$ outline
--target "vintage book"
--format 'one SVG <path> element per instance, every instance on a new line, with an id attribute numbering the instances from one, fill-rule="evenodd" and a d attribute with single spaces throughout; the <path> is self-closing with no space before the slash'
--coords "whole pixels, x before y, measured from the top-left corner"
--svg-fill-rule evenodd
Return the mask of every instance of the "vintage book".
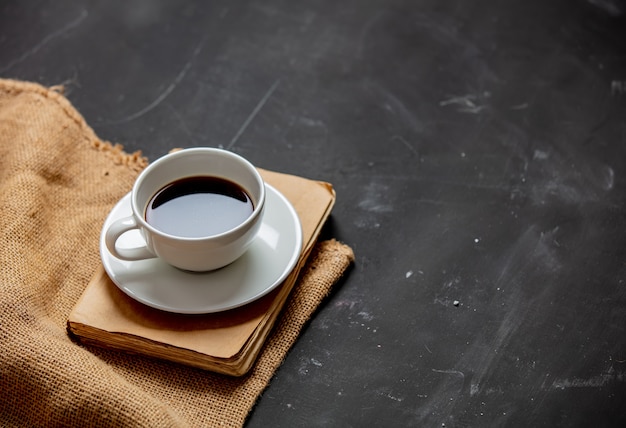
<path id="1" fill-rule="evenodd" d="M 291 202 L 300 219 L 303 235 L 302 251 L 295 267 L 281 284 L 263 297 L 244 306 L 222 312 L 194 315 L 178 314 L 155 309 L 138 302 L 123 293 L 111 280 L 102 266 L 97 270 L 68 318 L 68 331 L 82 343 L 155 357 L 234 376 L 243 375 L 251 368 L 289 295 L 306 261 L 335 202 L 335 191 L 329 183 L 259 169 L 265 181 L 279 191 Z"/>

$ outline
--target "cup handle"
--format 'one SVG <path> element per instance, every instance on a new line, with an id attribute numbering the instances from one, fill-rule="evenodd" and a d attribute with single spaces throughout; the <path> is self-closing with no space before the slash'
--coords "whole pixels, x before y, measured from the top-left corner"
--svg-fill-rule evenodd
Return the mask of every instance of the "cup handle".
<path id="1" fill-rule="evenodd" d="M 133 248 L 117 248 L 116 243 L 120 236 L 131 230 L 139 228 L 135 219 L 134 216 L 128 216 L 114 221 L 105 232 L 105 239 L 106 247 L 112 255 L 122 260 L 133 261 L 147 259 L 157 257 L 147 247 L 146 245 Z"/>

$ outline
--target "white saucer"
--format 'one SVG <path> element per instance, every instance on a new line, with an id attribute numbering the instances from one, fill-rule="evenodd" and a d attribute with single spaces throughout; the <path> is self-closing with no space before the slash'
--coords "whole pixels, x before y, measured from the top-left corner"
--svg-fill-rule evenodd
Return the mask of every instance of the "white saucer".
<path id="1" fill-rule="evenodd" d="M 100 241 L 100 251 L 104 268 L 113 282 L 125 293 L 132 298 L 151 307 L 174 313 L 197 314 L 220 312 L 247 304 L 263 296 L 279 285 L 293 269 L 299 258 L 302 246 L 302 233 L 300 221 L 294 208 L 284 196 L 271 186 L 266 184 L 266 204 L 263 222 L 257 237 L 247 252 L 232 264 L 218 270 L 204 273 L 185 272 L 169 265 L 156 258 L 138 261 L 124 261 L 112 256 L 106 247 L 102 233 Z M 131 214 L 130 194 L 126 194 L 115 206 L 104 223 L 103 232 L 114 220 Z M 138 247 L 144 242 L 138 230 L 131 230 L 118 239 L 117 245 L 121 247 Z"/>

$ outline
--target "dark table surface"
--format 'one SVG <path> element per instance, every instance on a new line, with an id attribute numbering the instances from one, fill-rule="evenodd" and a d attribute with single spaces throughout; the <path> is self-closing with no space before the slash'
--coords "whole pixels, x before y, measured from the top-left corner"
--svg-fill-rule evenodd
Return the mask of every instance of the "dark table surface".
<path id="1" fill-rule="evenodd" d="M 348 243 L 356 253 L 356 264 L 308 325 L 250 416 L 248 426 L 625 426 L 626 411 L 626 2 L 619 0 L 528 1 L 464 0 L 177 1 L 73 1 L 0 2 L 0 77 L 66 85 L 66 95 L 102 139 L 123 144 L 127 151 L 141 150 L 151 161 L 175 147 L 218 146 L 240 153 L 260 167 L 332 182 L 339 197 L 324 235 Z"/>

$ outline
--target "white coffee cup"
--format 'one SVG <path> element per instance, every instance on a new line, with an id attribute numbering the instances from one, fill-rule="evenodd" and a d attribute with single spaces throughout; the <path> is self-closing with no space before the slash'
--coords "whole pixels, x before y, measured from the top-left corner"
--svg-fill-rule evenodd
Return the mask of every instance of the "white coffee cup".
<path id="1" fill-rule="evenodd" d="M 260 227 L 265 205 L 265 188 L 264 181 L 255 167 L 243 157 L 229 151 L 215 148 L 190 148 L 171 153 L 156 160 L 143 170 L 134 183 L 130 196 L 132 215 L 114 221 L 105 232 L 105 243 L 110 253 L 119 259 L 133 261 L 157 257 L 171 265 L 184 270 L 195 271 L 209 271 L 223 267 L 231 263 L 244 254 L 253 241 Z M 233 183 L 245 191 L 252 203 L 252 213 L 228 230 L 205 236 L 181 236 L 160 229 L 146 220 L 146 210 L 154 195 L 167 186 L 190 177 L 214 177 Z M 118 248 L 115 243 L 122 234 L 138 228 L 145 241 L 145 246 L 134 248 Z M 211 213 L 205 213 L 206 221 L 211 221 Z"/>

